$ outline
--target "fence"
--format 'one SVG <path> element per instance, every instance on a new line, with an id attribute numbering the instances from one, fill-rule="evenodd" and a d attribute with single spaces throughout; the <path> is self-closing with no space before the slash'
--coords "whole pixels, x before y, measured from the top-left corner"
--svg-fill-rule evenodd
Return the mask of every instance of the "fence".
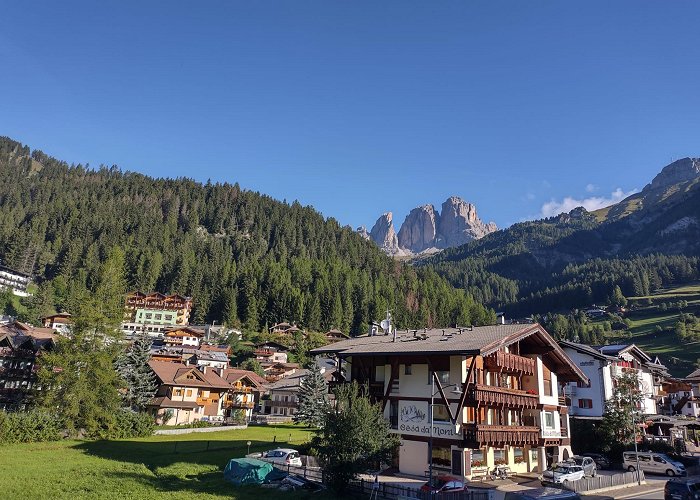
<path id="1" fill-rule="evenodd" d="M 476 490 L 433 493 L 432 497 L 430 492 L 399 485 L 381 482 L 377 483 L 370 481 L 360 480 L 351 482 L 350 488 L 361 494 L 371 494 L 376 491 L 377 498 L 381 498 L 389 500 L 411 500 L 415 499 L 422 500 L 491 500 L 491 490 Z"/>
<path id="2" fill-rule="evenodd" d="M 645 481 L 644 471 L 638 471 L 615 474 L 608 476 L 598 475 L 594 477 L 586 478 L 576 481 L 572 481 L 562 485 L 562 487 L 576 492 L 587 492 L 605 489 L 610 489 L 619 488 L 635 484 L 639 481 Z"/>

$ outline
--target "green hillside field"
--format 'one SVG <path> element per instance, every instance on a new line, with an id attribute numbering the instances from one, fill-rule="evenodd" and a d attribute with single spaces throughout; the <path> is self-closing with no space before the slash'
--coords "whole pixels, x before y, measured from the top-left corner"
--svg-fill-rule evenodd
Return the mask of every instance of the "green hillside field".
<path id="1" fill-rule="evenodd" d="M 263 451 L 282 445 L 294 447 L 308 441 L 311 432 L 296 425 L 250 427 L 245 430 L 239 430 L 166 436 L 155 436 L 139 439 L 107 441 L 68 441 L 4 445 L 0 449 L 0 468 L 4 471 L 0 480 L 1 498 L 51 498 L 56 499 L 105 498 L 144 499 L 239 499 L 243 500 L 274 496 L 283 500 L 305 498 L 306 493 L 284 493 L 252 486 L 238 487 L 224 480 L 222 471 L 229 459 L 243 457 L 247 452 L 247 441 L 251 441 L 250 452 Z M 314 498 L 321 500 L 332 497 L 315 493 Z"/>
<path id="2" fill-rule="evenodd" d="M 680 313 L 691 313 L 700 317 L 700 283 L 693 283 L 661 290 L 649 296 L 628 298 L 631 309 L 627 316 L 632 322 L 629 331 L 631 335 L 624 338 L 614 338 L 610 341 L 632 342 L 651 355 L 658 355 L 663 364 L 667 365 L 672 375 L 678 377 L 684 377 L 695 369 L 695 364 L 700 357 L 700 340 L 683 341 L 674 334 L 673 329 L 679 318 Z M 700 339 L 700 326 L 696 325 L 694 331 Z M 678 303 L 682 301 L 688 304 L 679 308 Z"/>

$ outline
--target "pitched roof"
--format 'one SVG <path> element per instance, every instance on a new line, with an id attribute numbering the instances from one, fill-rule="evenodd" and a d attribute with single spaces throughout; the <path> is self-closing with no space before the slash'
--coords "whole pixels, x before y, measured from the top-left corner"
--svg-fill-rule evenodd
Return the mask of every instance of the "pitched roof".
<path id="1" fill-rule="evenodd" d="M 602 360 L 613 361 L 618 359 L 618 358 L 601 353 L 598 349 L 588 345 L 577 343 L 569 341 L 560 340 L 559 343 L 562 347 L 571 349 L 583 354 L 586 354 L 594 358 Z"/>
<path id="2" fill-rule="evenodd" d="M 212 369 L 201 370 L 196 367 L 174 362 L 150 360 L 149 365 L 161 382 L 166 385 L 172 385 L 209 388 L 227 389 L 231 386 Z"/>
<path id="3" fill-rule="evenodd" d="M 362 336 L 344 340 L 311 350 L 311 354 L 337 354 L 342 357 L 355 355 L 372 356 L 403 355 L 487 355 L 515 342 L 526 339 L 550 351 L 546 355 L 562 369 L 556 373 L 565 381 L 589 380 L 569 358 L 557 343 L 540 324 L 528 324 L 494 325 L 469 328 L 426 329 L 397 332 L 395 342 L 392 335 Z"/>
<path id="4" fill-rule="evenodd" d="M 234 383 L 244 378 L 248 378 L 256 387 L 262 389 L 266 388 L 267 382 L 264 378 L 252 371 L 240 369 L 232 368 L 226 368 L 224 372 L 223 378 L 230 383 Z"/>
<path id="5" fill-rule="evenodd" d="M 173 337 L 184 336 L 194 336 L 203 337 L 205 334 L 205 332 L 199 329 L 194 328 L 187 326 L 183 326 L 179 327 L 168 328 L 165 332 L 165 336 Z"/>

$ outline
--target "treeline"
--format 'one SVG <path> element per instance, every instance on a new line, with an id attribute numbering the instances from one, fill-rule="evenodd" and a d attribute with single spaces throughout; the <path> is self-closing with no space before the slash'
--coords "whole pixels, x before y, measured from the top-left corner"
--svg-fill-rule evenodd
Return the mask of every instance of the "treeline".
<path id="1" fill-rule="evenodd" d="M 124 172 L 115 167 L 94 169 L 81 165 L 69 165 L 7 138 L 0 138 L 0 259 L 9 266 L 21 269 L 31 262 L 41 287 L 30 311 L 35 315 L 52 303 L 56 309 L 71 308 L 71 289 L 89 289 L 94 285 L 100 265 L 114 246 L 125 250 L 125 275 L 130 289 L 185 294 L 194 297 L 193 323 L 216 320 L 258 331 L 281 320 L 292 321 L 308 329 L 322 331 L 334 327 L 356 334 L 366 331 L 368 321 L 383 317 L 389 308 L 400 327 L 493 323 L 496 317 L 464 291 L 455 289 L 433 270 L 396 263 L 350 229 L 297 202 L 285 203 L 229 183 L 198 183 L 189 179 L 154 179 L 138 173 Z"/>

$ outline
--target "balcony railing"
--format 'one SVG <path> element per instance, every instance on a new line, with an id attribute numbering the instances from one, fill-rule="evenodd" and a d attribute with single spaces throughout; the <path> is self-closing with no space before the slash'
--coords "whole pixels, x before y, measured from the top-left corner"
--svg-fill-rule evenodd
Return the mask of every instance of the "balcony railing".
<path id="1" fill-rule="evenodd" d="M 239 408 L 250 409 L 254 408 L 255 404 L 254 402 L 234 401 L 229 401 L 224 404 L 225 409 L 226 408 Z"/>
<path id="2" fill-rule="evenodd" d="M 516 446 L 537 444 L 540 438 L 540 428 L 532 426 L 512 426 L 472 424 L 465 426 L 465 436 L 468 442 L 483 445 L 511 445 Z"/>
<path id="3" fill-rule="evenodd" d="M 538 396 L 535 394 L 530 394 L 525 391 L 479 384 L 476 384 L 470 388 L 469 395 L 473 401 L 489 406 L 500 406 L 522 408 L 536 408 L 538 404 Z"/>
<path id="4" fill-rule="evenodd" d="M 527 375 L 534 375 L 536 372 L 536 361 L 533 359 L 501 351 L 498 351 L 486 357 L 485 362 L 487 368 L 500 369 L 511 372 L 521 373 Z"/>
<path id="5" fill-rule="evenodd" d="M 278 407 L 295 408 L 299 405 L 297 402 L 289 401 L 279 401 L 271 400 L 270 402 L 270 406 L 273 407 Z"/>
<path id="6" fill-rule="evenodd" d="M 239 385 L 234 385 L 236 386 L 232 386 L 231 392 L 236 393 L 242 393 L 247 394 L 252 392 L 252 388 L 250 387 Z"/>

